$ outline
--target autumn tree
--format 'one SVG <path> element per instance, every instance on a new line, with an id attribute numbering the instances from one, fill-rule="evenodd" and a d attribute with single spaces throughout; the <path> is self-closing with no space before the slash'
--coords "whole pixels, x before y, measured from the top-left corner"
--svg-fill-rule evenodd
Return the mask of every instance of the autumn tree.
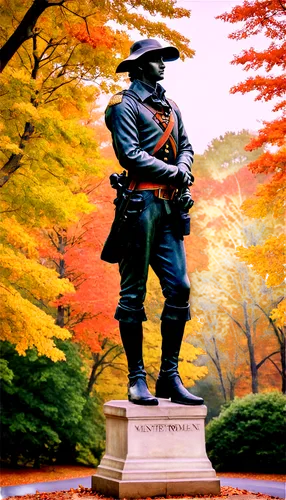
<path id="1" fill-rule="evenodd" d="M 99 158 L 96 149 L 96 144 L 90 132 L 79 125 L 79 117 L 84 115 L 89 98 L 94 97 L 94 91 L 73 89 L 73 98 L 79 99 L 66 108 L 69 97 L 67 92 L 63 98 L 46 108 L 34 107 L 30 102 L 33 91 L 29 75 L 25 85 L 25 72 L 21 69 L 13 71 L 9 79 L 7 70 L 2 79 L 5 98 L 1 100 L 4 134 L 1 149 L 1 160 L 7 163 L 18 155 L 22 156 L 21 148 L 16 145 L 18 138 L 18 131 L 33 119 L 37 126 L 37 135 L 26 142 L 25 157 L 22 157 L 21 169 L 1 189 L 1 208 L 2 216 L 0 224 L 3 262 L 1 278 L 2 283 L 1 292 L 3 303 L 2 339 L 11 341 L 22 354 L 29 348 L 36 347 L 41 354 L 51 356 L 53 347 L 52 336 L 67 338 L 69 334 L 54 324 L 53 313 L 51 304 L 60 295 L 74 290 L 66 279 L 59 280 L 56 271 L 44 265 L 45 261 L 41 259 L 39 250 L 41 246 L 45 245 L 44 230 L 53 227 L 66 227 L 77 219 L 79 213 L 87 213 L 94 210 L 83 191 L 78 190 L 87 172 L 97 172 Z M 56 348 L 52 359 L 57 359 L 56 354 L 62 357 Z"/>
<path id="2" fill-rule="evenodd" d="M 50 246 L 43 249 L 43 255 L 55 268 L 64 277 L 68 278 L 75 288 L 75 292 L 63 294 L 56 302 L 57 310 L 57 325 L 68 328 L 73 334 L 73 341 L 81 346 L 83 354 L 90 369 L 87 388 L 87 394 L 91 393 L 95 387 L 97 392 L 102 392 L 97 380 L 110 366 L 115 372 L 118 359 L 122 353 L 122 347 L 120 342 L 117 322 L 113 318 L 119 294 L 119 280 L 117 268 L 100 260 L 100 255 L 107 233 L 114 216 L 114 191 L 110 188 L 108 177 L 95 182 L 89 199 L 97 206 L 96 212 L 81 217 L 78 222 L 72 225 L 64 232 L 53 230 L 48 231 Z M 117 370 L 121 370 L 121 364 Z"/>
<path id="3" fill-rule="evenodd" d="M 264 123 L 257 137 L 253 138 L 246 147 L 249 152 L 263 147 L 264 151 L 255 161 L 251 161 L 248 166 L 251 172 L 267 174 L 271 178 L 264 184 L 258 187 L 254 197 L 244 202 L 243 209 L 246 215 L 255 218 L 264 218 L 270 213 L 278 220 L 283 218 L 286 180 L 286 151 L 285 144 L 286 122 L 285 110 L 286 104 L 285 96 L 286 86 L 285 70 L 286 66 L 285 52 L 286 48 L 286 23 L 285 19 L 286 7 L 280 0 L 254 0 L 250 2 L 245 0 L 242 5 L 238 5 L 232 9 L 230 13 L 225 13 L 217 17 L 232 24 L 240 23 L 240 28 L 228 36 L 232 39 L 238 40 L 247 38 L 254 35 L 262 35 L 268 44 L 267 49 L 259 51 L 252 47 L 244 51 L 233 59 L 232 64 L 241 65 L 245 71 L 256 71 L 257 75 L 248 77 L 245 81 L 231 88 L 232 93 L 240 92 L 243 94 L 252 91 L 256 92 L 255 100 L 274 102 L 273 110 L 278 116 L 271 121 Z M 241 259 L 252 265 L 256 272 L 266 280 L 267 286 L 279 286 L 284 280 L 283 267 L 285 260 L 285 252 L 280 250 L 285 244 L 285 233 L 282 219 L 281 228 L 281 234 L 267 239 L 262 245 L 255 246 L 251 245 L 247 248 L 239 248 L 239 254 Z M 274 309 L 271 316 L 283 334 L 284 352 L 286 351 L 284 318 L 286 302 L 284 298 Z"/>
<path id="4" fill-rule="evenodd" d="M 249 391 L 245 378 L 246 359 L 250 376 L 250 387 L 253 392 L 258 392 L 258 373 L 261 387 L 267 382 L 263 373 L 268 373 L 272 362 L 278 365 L 277 372 L 282 368 L 279 360 L 280 348 L 277 338 L 259 307 L 269 309 L 280 297 L 279 291 L 267 290 L 262 279 L 254 274 L 246 265 L 240 263 L 235 255 L 236 247 L 248 242 L 257 245 L 262 238 L 279 231 L 279 224 L 273 223 L 269 217 L 262 223 L 248 221 L 240 207 L 245 198 L 253 193 L 260 176 L 254 176 L 245 166 L 250 160 L 254 160 L 261 152 L 254 151 L 244 154 L 244 146 L 251 139 L 249 134 L 244 131 L 240 134 L 233 134 L 233 151 L 231 147 L 231 133 L 225 134 L 226 144 L 223 137 L 213 141 L 199 160 L 197 181 L 193 188 L 196 203 L 193 214 L 198 226 L 198 235 L 205 238 L 208 244 L 205 252 L 208 258 L 208 268 L 199 273 L 195 272 L 192 278 L 193 284 L 193 300 L 197 314 L 203 314 L 204 325 L 200 335 L 214 370 L 209 369 L 216 374 L 224 400 L 232 399 L 237 391 Z M 275 372 L 268 380 L 277 387 L 277 376 Z M 256 342 L 259 334 L 261 342 Z"/>

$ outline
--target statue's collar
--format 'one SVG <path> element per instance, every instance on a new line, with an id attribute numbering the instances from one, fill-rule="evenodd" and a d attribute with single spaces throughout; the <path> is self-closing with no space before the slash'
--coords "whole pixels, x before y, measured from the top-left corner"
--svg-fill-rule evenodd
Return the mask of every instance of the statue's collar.
<path id="1" fill-rule="evenodd" d="M 132 83 L 129 88 L 131 90 L 143 101 L 147 99 L 152 95 L 154 95 L 158 100 L 158 98 L 163 100 L 164 98 L 165 90 L 158 82 L 155 89 L 151 86 L 147 84 L 146 83 L 136 79 Z"/>

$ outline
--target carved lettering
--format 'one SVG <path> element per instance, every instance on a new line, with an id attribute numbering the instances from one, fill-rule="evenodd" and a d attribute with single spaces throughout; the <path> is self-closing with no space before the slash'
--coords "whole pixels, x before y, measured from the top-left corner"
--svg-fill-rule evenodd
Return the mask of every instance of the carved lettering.
<path id="1" fill-rule="evenodd" d="M 148 432 L 146 433 L 155 432 L 160 432 L 158 433 L 167 432 L 175 433 L 178 432 L 186 432 L 199 431 L 200 429 L 200 424 L 198 423 L 192 423 L 190 424 L 151 424 L 135 425 L 135 427 L 136 431 L 141 432 Z"/>

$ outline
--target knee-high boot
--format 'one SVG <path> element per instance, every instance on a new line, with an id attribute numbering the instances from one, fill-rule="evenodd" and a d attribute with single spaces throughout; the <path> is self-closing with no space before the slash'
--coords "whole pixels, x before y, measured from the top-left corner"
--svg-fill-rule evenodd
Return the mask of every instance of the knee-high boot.
<path id="1" fill-rule="evenodd" d="M 161 398 L 171 398 L 171 401 L 175 403 L 189 405 L 200 405 L 204 403 L 203 399 L 192 394 L 184 387 L 178 372 L 178 360 L 186 321 L 163 319 L 161 324 L 162 342 L 162 348 L 161 367 L 156 386 L 156 397 Z"/>
<path id="2" fill-rule="evenodd" d="M 140 405 L 158 405 L 158 400 L 149 392 L 146 380 L 146 373 L 144 367 L 142 350 L 143 338 L 143 334 L 142 323 L 128 323 L 119 321 L 119 325 L 120 333 L 128 364 L 129 375 L 128 394 L 128 400 L 133 403 Z"/>

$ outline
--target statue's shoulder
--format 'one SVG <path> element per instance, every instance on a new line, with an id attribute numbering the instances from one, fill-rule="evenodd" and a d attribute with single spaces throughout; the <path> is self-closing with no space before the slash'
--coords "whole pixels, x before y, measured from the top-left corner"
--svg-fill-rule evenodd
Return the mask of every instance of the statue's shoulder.
<path id="1" fill-rule="evenodd" d="M 111 98 L 108 103 L 107 108 L 110 107 L 117 105 L 121 103 L 123 99 L 123 95 L 122 92 L 120 92 L 115 94 L 114 94 Z"/>
<path id="2" fill-rule="evenodd" d="M 173 109 L 177 109 L 178 110 L 179 108 L 175 101 L 171 99 L 168 97 L 167 98 L 168 103 L 172 106 Z"/>
<path id="3" fill-rule="evenodd" d="M 133 107 L 136 100 L 136 96 L 133 92 L 128 90 L 123 90 L 113 95 L 109 101 L 106 110 L 107 111 L 110 109 L 119 107 L 120 109 L 123 105 L 123 108 L 132 106 Z"/>

